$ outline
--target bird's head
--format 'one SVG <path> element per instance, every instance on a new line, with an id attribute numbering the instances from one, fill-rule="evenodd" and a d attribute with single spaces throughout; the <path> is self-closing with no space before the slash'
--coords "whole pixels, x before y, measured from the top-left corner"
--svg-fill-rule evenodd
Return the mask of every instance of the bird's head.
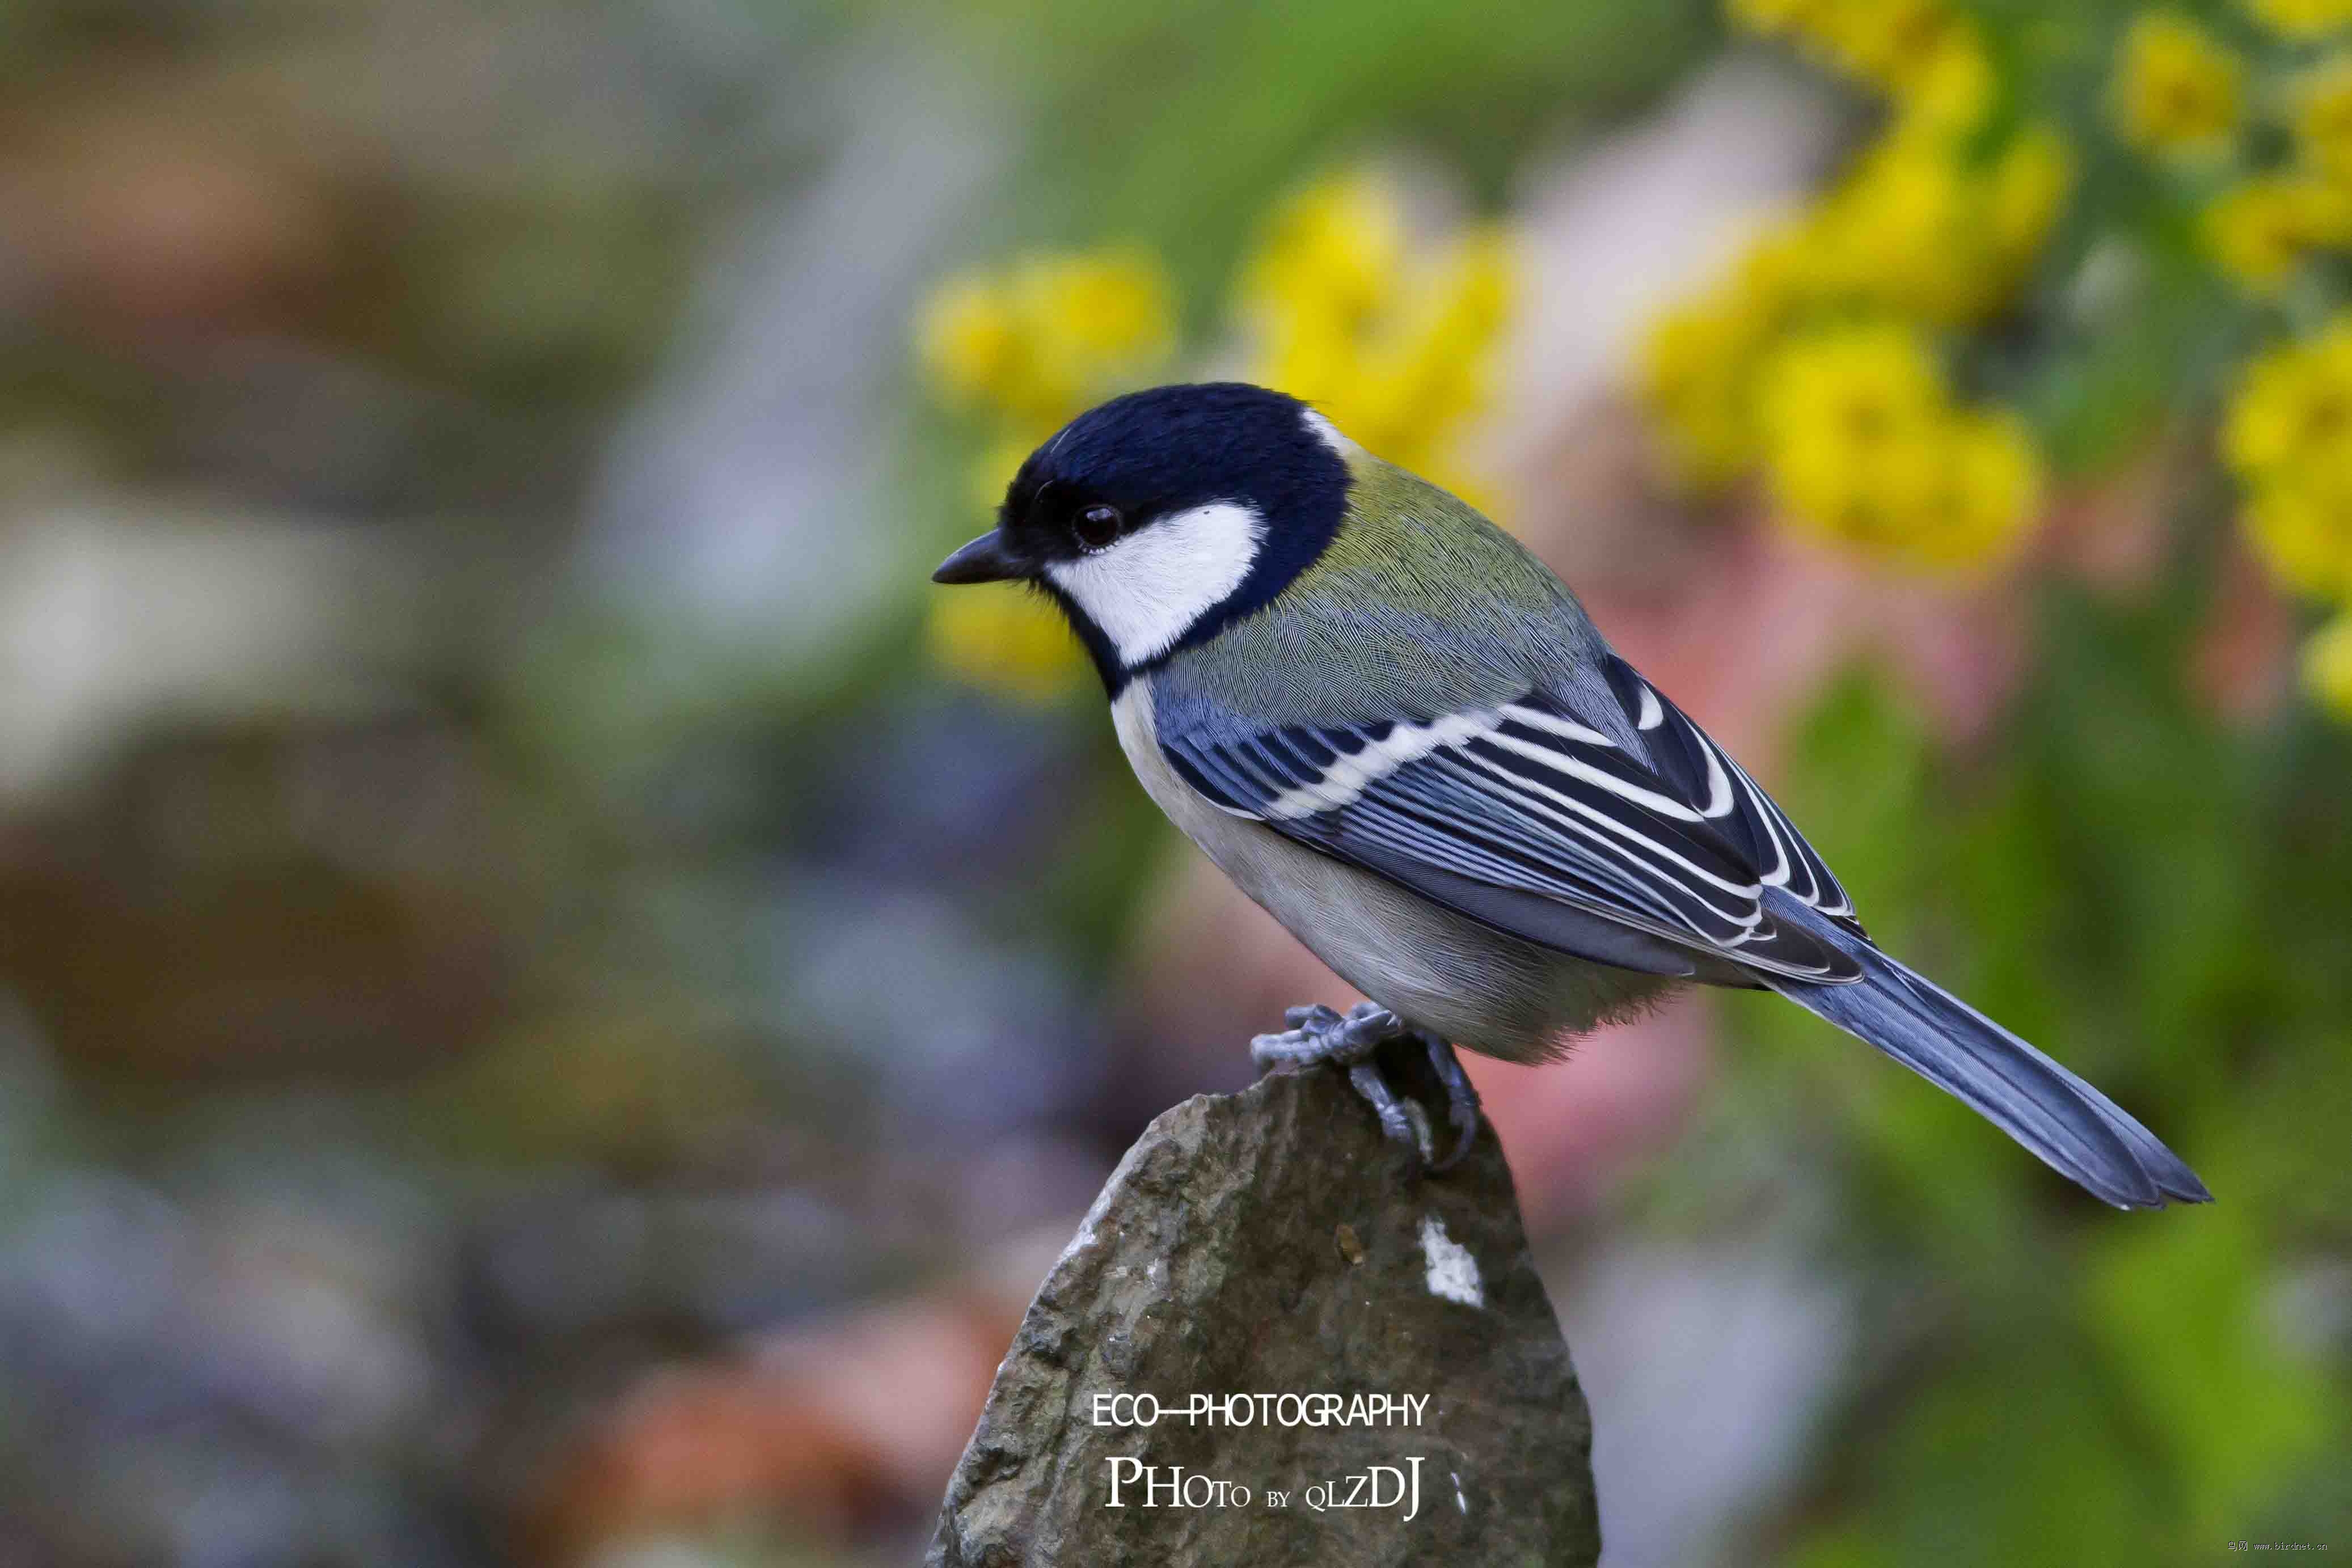
<path id="1" fill-rule="evenodd" d="M 1008 486 L 996 528 L 957 550 L 933 574 L 941 584 L 1013 580 L 1034 583 L 1060 604 L 1114 692 L 1127 678 L 1267 604 L 1321 553 L 1339 528 L 1349 486 L 1349 443 L 1321 416 L 1294 398 L 1242 382 L 1165 386 L 1120 397 L 1080 415 L 1032 454 Z"/>

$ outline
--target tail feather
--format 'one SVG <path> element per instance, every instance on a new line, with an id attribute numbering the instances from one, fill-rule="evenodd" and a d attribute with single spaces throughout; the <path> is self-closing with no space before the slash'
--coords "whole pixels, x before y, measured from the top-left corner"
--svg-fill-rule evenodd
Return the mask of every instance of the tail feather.
<path id="1" fill-rule="evenodd" d="M 2209 1202 L 2212 1196 L 2192 1171 L 2149 1131 L 2095 1088 L 2024 1040 L 1859 938 L 1841 933 L 1842 942 L 1864 966 L 1864 979 L 1843 986 L 1805 985 L 1766 974 L 1759 977 L 1789 998 L 1859 1038 L 1970 1105 L 2045 1163 L 2109 1204 L 2124 1208 L 2165 1207 L 2166 1201 Z"/>

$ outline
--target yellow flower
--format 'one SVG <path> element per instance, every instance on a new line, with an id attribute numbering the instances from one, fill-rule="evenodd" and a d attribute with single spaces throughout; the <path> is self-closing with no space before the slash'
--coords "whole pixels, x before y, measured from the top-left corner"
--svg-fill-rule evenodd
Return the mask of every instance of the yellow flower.
<path id="1" fill-rule="evenodd" d="M 1988 185 L 1988 233 L 2000 262 L 2012 276 L 2021 275 L 2041 250 L 2071 191 L 2074 171 L 2073 154 L 2063 137 L 2049 125 L 2032 125 L 2021 129 L 1993 163 Z"/>
<path id="2" fill-rule="evenodd" d="M 2352 56 L 2337 55 L 2306 76 L 2295 90 L 2295 130 L 2304 149 L 2313 162 L 2339 182 L 2352 176 Z"/>
<path id="3" fill-rule="evenodd" d="M 1374 174 L 1355 172 L 1312 185 L 1276 207 L 1259 249 L 1244 267 L 1240 294 L 1244 309 L 1265 316 L 1278 329 L 1340 338 L 1359 330 L 1389 307 L 1400 289 L 1405 245 L 1403 214 L 1393 191 Z"/>
<path id="4" fill-rule="evenodd" d="M 1927 141 L 1889 136 L 1864 152 L 1847 178 L 1817 207 L 1810 247 L 1816 280 L 1826 292 L 1858 296 L 1947 319 L 1964 314 L 1963 304 L 1974 292 L 1967 195 L 1958 161 Z"/>
<path id="5" fill-rule="evenodd" d="M 1676 475 L 1685 485 L 1703 489 L 1727 485 L 1753 465 L 1758 455 L 1751 394 L 1757 366 L 1802 292 L 1803 236 L 1793 225 L 1776 231 L 1750 247 L 1733 277 L 1709 292 L 1663 313 L 1652 323 L 1640 346 L 1635 371 L 1637 391 L 1663 424 L 1665 447 Z"/>
<path id="6" fill-rule="evenodd" d="M 2273 349 L 2245 366 L 2223 425 L 2222 446 L 2227 460 L 2242 479 L 2254 483 L 2325 464 L 2352 445 L 2352 316 L 2339 316 L 2317 338 Z"/>
<path id="7" fill-rule="evenodd" d="M 1899 88 L 1915 79 L 1954 20 L 1940 0 L 1730 0 L 1733 21 L 1759 34 L 1786 36 L 1835 68 L 1888 88 Z"/>
<path id="8" fill-rule="evenodd" d="M 2256 486 L 2241 511 L 2241 527 L 2257 556 L 2279 580 L 2300 593 L 2320 598 L 2352 597 L 2352 491 L 2338 474 L 2292 475 Z"/>
<path id="9" fill-rule="evenodd" d="M 1854 535 L 1877 532 L 1877 514 L 1917 470 L 1919 454 L 1946 409 L 1945 392 L 1933 361 L 1916 333 L 1890 322 L 1813 333 L 1787 343 L 1762 370 L 1757 393 L 1758 414 L 1768 474 L 1777 498 L 1790 510 L 1831 530 Z"/>
<path id="10" fill-rule="evenodd" d="M 1767 371 L 1759 399 L 1765 434 L 1776 444 L 1816 429 L 1866 446 L 1941 413 L 1947 396 L 1933 358 L 1916 331 L 1893 322 L 1874 322 L 1822 331 L 1795 340 L 1782 350 Z"/>
<path id="11" fill-rule="evenodd" d="M 1447 473 L 1461 429 L 1491 403 L 1496 354 L 1514 301 L 1514 267 L 1508 244 L 1499 231 L 1479 228 L 1458 238 L 1432 259 L 1408 256 L 1402 207 L 1390 186 L 1373 175 L 1353 172 L 1311 186 L 1276 209 L 1261 248 L 1244 270 L 1239 308 L 1254 341 L 1253 379 L 1313 402 L 1369 451 L 1426 474 Z"/>
<path id="12" fill-rule="evenodd" d="M 1766 35 L 1811 31 L 1819 27 L 1818 18 L 1834 7 L 1835 0 L 1729 0 L 1727 9 L 1733 22 L 1754 32 Z"/>
<path id="13" fill-rule="evenodd" d="M 1115 385 L 1132 381 L 1168 355 L 1174 338 L 1172 291 L 1160 265 L 1147 253 L 1128 249 L 1107 249 L 1088 253 L 1034 257 L 1016 266 L 1011 283 L 1020 317 L 1027 328 L 1043 405 L 1036 410 L 1041 423 L 1057 426 Z"/>
<path id="14" fill-rule="evenodd" d="M 2244 9 L 2278 34 L 2291 37 L 2314 37 L 2339 28 L 2352 19 L 2352 0 L 2242 0 Z"/>
<path id="15" fill-rule="evenodd" d="M 982 404 L 1031 437 L 1038 440 L 1094 401 L 1138 380 L 1168 355 L 1175 336 L 1172 291 L 1159 263 L 1138 250 L 1113 247 L 1087 253 L 1040 255 L 1024 258 L 1004 271 L 967 275 L 942 284 L 919 310 L 915 336 L 919 361 L 943 400 L 958 405 Z"/>
<path id="16" fill-rule="evenodd" d="M 2299 591 L 2320 597 L 2352 595 L 2352 313 L 2345 313 L 2313 339 L 2272 349 L 2245 366 L 2221 430 L 2224 458 L 2248 489 L 2240 521 L 2249 543 L 2274 576 Z"/>
<path id="17" fill-rule="evenodd" d="M 1892 123 L 1810 212 L 1752 251 L 1738 288 L 1720 287 L 1662 317 L 1643 341 L 1639 382 L 1682 475 L 1702 484 L 1720 484 L 1759 462 L 1780 507 L 1801 525 L 1927 564 L 1958 565 L 1993 555 L 2031 519 L 2040 484 L 2039 461 L 2021 423 L 1952 410 L 1922 340 L 1886 316 L 1939 327 L 1972 327 L 2007 307 L 2027 277 L 2063 210 L 2075 176 L 2072 147 L 2051 123 L 2000 120 L 2000 77 L 1978 23 L 1937 0 L 1730 0 L 1734 18 L 1757 31 L 1783 35 L 1893 93 Z M 1862 309 L 1878 324 L 1809 335 L 1773 350 L 1793 324 Z"/>
<path id="18" fill-rule="evenodd" d="M 1076 686 L 1086 669 L 1083 653 L 1060 612 L 1039 594 L 1001 587 L 930 595 L 927 634 L 934 662 L 970 684 L 1024 700 L 1042 702 L 1060 695 Z"/>
<path id="19" fill-rule="evenodd" d="M 919 310 L 915 341 L 919 361 L 944 399 L 961 404 L 975 401 L 1006 383 L 1019 349 L 1019 328 L 1006 293 L 994 280 L 976 275 L 951 279 L 934 292 Z"/>
<path id="20" fill-rule="evenodd" d="M 1746 394 L 1760 338 L 1745 314 L 1711 297 L 1669 310 L 1655 319 L 1643 342 L 1637 372 L 1640 393 L 1664 423 L 1667 447 L 1677 474 L 1693 486 L 1712 487 L 1733 480 L 1752 463 L 1756 454 Z"/>
<path id="21" fill-rule="evenodd" d="M 2302 655 L 2302 674 L 2306 687 L 2314 698 L 2339 717 L 2352 722 L 2352 610 L 2341 613 L 2305 641 Z"/>
<path id="22" fill-rule="evenodd" d="M 2041 486 L 2040 464 L 2022 423 L 2008 413 L 1954 410 L 1924 344 L 1907 329 L 1882 322 L 1797 339 L 1775 356 L 1758 390 L 1768 479 L 1785 522 L 1806 532 L 1924 568 L 1948 570 L 1979 566 L 2007 553 L 2034 516 Z"/>
<path id="23" fill-rule="evenodd" d="M 1784 222 L 1766 231 L 1743 255 L 1729 282 L 1727 301 L 1760 332 L 1778 329 L 1790 309 L 1812 292 L 1814 262 L 1807 248 L 1813 242 L 1809 225 L 1802 219 Z"/>
<path id="24" fill-rule="evenodd" d="M 1956 415 L 1944 425 L 1921 524 L 1907 535 L 1901 553 L 1925 566 L 1966 570 L 2005 557 L 2025 534 L 2038 509 L 2042 482 L 2040 460 L 2022 421 L 2005 410 Z"/>
<path id="25" fill-rule="evenodd" d="M 1398 306 L 1386 329 L 1360 345 L 1352 377 L 1325 384 L 1318 400 L 1334 420 L 1374 451 L 1412 468 L 1434 462 L 1451 434 L 1491 402 L 1494 351 L 1511 304 L 1513 279 L 1508 247 L 1498 235 L 1483 231 L 1457 243 Z"/>
<path id="26" fill-rule="evenodd" d="M 1976 27 L 1956 23 L 1943 34 L 1904 86 L 1900 109 L 1900 134 L 1963 137 L 1977 131 L 1996 102 L 1998 81 L 1996 70 Z"/>
<path id="27" fill-rule="evenodd" d="M 2167 11 L 2141 14 L 2123 38 L 2112 89 L 2111 111 L 2126 141 L 2146 149 L 2168 154 L 2217 151 L 2237 127 L 2242 107 L 2242 68 L 2237 57 L 2187 18 Z"/>
<path id="28" fill-rule="evenodd" d="M 1829 38 L 1832 58 L 1842 68 L 1861 78 L 1899 89 L 1914 81 L 1925 65 L 1937 57 L 1939 45 L 1952 23 L 1949 12 L 1936 0 L 1848 0 L 1836 7 Z"/>
<path id="29" fill-rule="evenodd" d="M 2268 175 L 2250 179 L 2215 199 L 2202 214 L 2207 245 L 2222 269 L 2250 292 L 2265 296 L 2285 286 L 2310 250 L 2341 244 L 2352 236 L 2352 199 L 2313 180 L 2293 175 Z"/>
<path id="30" fill-rule="evenodd" d="M 1989 160 L 1969 163 L 1949 136 L 1896 133 L 1884 138 L 1863 154 L 1847 179 L 1820 204 L 1808 228 L 1807 271 L 1813 292 L 1853 298 L 1957 326 L 1979 320 L 2008 303 L 2042 246 L 2071 186 L 2073 165 L 2065 142 L 2055 131 L 2039 125 L 2021 128 Z"/>

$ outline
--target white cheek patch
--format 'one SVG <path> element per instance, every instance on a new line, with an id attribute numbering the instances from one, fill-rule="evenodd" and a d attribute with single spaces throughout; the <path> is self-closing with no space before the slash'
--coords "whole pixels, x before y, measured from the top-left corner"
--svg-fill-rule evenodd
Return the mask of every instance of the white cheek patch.
<path id="1" fill-rule="evenodd" d="M 1237 503 L 1216 502 L 1162 517 L 1101 551 L 1047 568 L 1048 576 L 1109 640 L 1125 666 L 1134 668 L 1169 651 L 1199 619 L 1228 599 L 1246 580 L 1266 534 L 1265 521 L 1254 509 Z"/>

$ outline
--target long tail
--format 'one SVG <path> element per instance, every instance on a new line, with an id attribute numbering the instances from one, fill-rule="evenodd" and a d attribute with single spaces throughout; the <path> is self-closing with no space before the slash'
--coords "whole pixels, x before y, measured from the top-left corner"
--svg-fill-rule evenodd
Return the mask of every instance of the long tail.
<path id="1" fill-rule="evenodd" d="M 1780 993 L 1862 1040 L 1965 1102 L 2057 1171 L 2117 1208 L 2162 1207 L 2168 1201 L 2210 1202 L 2212 1195 L 2183 1161 L 2104 1093 L 2022 1040 L 1863 940 L 1838 930 L 1837 940 L 1864 966 L 1865 978 L 1844 986 L 1811 986 L 1760 973 L 1758 977 Z M 1833 929 L 1809 910 L 1797 914 L 1794 900 L 1772 894 L 1773 914 L 1822 929 Z"/>

